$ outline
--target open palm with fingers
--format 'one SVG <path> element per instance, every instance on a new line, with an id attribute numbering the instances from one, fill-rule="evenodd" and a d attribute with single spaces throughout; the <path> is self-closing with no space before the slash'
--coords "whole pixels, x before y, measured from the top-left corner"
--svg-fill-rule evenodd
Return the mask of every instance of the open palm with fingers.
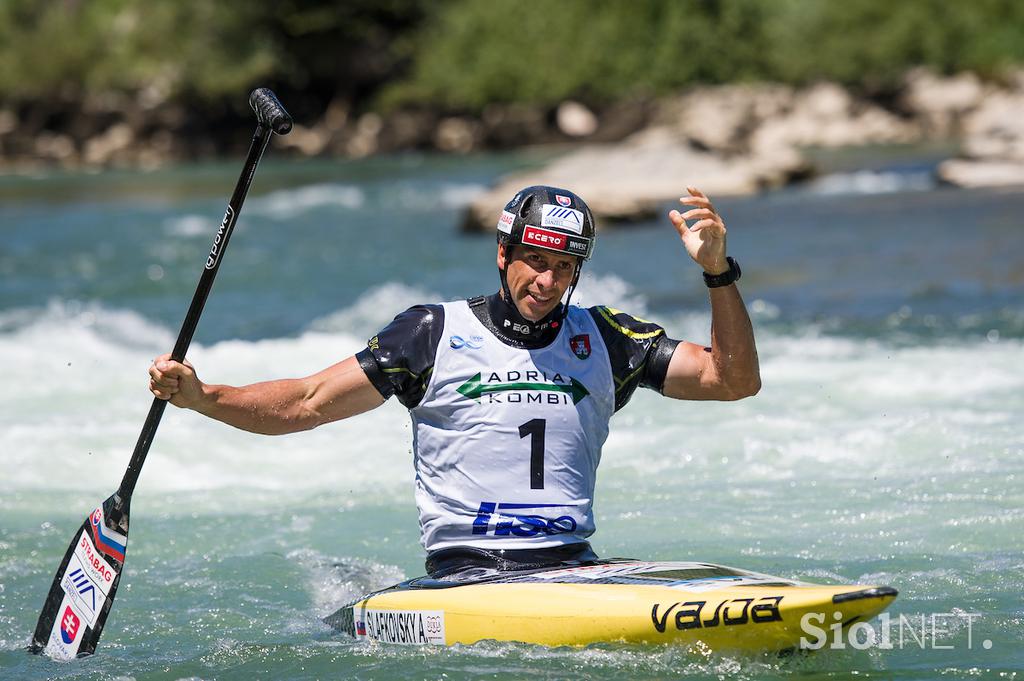
<path id="1" fill-rule="evenodd" d="M 693 207 L 683 213 L 673 209 L 669 214 L 669 218 L 676 229 L 689 255 L 709 274 L 718 274 L 729 270 L 729 265 L 726 259 L 726 228 L 722 219 L 715 210 L 710 200 L 703 192 L 692 186 L 687 188 L 690 195 L 680 198 L 680 203 Z M 687 225 L 686 220 L 696 220 L 691 226 Z"/>

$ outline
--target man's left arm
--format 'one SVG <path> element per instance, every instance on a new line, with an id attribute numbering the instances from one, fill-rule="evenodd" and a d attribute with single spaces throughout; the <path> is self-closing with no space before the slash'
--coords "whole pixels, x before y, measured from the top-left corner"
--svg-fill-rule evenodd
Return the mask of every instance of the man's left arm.
<path id="1" fill-rule="evenodd" d="M 705 400 L 736 400 L 756 394 L 761 386 L 757 353 L 752 327 L 746 308 L 735 282 L 709 289 L 712 317 L 710 348 L 683 341 L 678 344 L 669 363 L 662 390 L 664 395 L 678 399 Z M 688 253 L 708 275 L 724 275 L 732 270 L 733 265 L 726 257 L 726 227 L 707 197 L 696 188 L 688 187 L 690 195 L 680 199 L 681 203 L 694 207 L 682 214 L 673 209 L 668 217 L 679 234 Z M 697 221 L 687 227 L 687 219 Z"/>

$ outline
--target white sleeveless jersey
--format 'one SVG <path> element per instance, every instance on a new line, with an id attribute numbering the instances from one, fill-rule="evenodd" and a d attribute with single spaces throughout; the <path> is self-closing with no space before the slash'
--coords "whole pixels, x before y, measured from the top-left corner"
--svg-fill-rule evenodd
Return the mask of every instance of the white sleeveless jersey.
<path id="1" fill-rule="evenodd" d="M 614 385 L 607 349 L 589 312 L 572 306 L 555 341 L 542 349 L 516 349 L 503 343 L 477 319 L 466 301 L 444 303 L 444 327 L 425 395 L 410 412 L 413 420 L 417 502 L 424 547 L 429 551 L 455 546 L 474 546 L 493 549 L 532 549 L 579 542 L 594 532 L 592 508 L 596 471 L 614 407 Z"/>

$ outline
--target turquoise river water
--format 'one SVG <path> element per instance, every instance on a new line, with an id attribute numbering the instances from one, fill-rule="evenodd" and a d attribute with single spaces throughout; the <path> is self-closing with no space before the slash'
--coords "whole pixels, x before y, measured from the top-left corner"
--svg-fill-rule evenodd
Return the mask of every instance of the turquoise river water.
<path id="1" fill-rule="evenodd" d="M 703 655 L 678 649 L 609 645 L 580 649 L 489 643 L 445 649 L 375 645 L 334 634 L 319 618 L 360 593 L 423 573 L 414 504 L 408 416 L 396 401 L 354 420 L 283 438 L 259 437 L 168 408 L 135 494 L 125 574 L 96 656 L 64 664 L 24 653 L 54 571 L 77 525 L 117 486 L 149 406 L 146 370 L 153 356 L 170 349 L 236 176 L 236 161 L 153 172 L 0 177 L 0 679 L 426 679 L 957 678 L 1024 677 L 1024 196 L 1017 192 L 957 190 L 932 184 L 927 161 L 878 155 L 854 170 L 840 167 L 810 185 L 760 196 L 717 200 L 729 228 L 730 250 L 743 264 L 742 290 L 755 322 L 764 386 L 758 397 L 735 403 L 675 403 L 643 390 L 615 417 L 599 473 L 595 548 L 601 555 L 714 562 L 808 581 L 891 584 L 901 592 L 889 612 L 908 626 L 892 649 L 839 649 L 788 658 Z M 189 355 L 206 381 L 237 383 L 310 373 L 349 355 L 399 311 L 415 303 L 465 297 L 497 289 L 493 236 L 464 236 L 457 229 L 465 204 L 503 172 L 531 161 L 524 157 L 441 158 L 414 156 L 358 162 L 265 162 L 245 207 Z M 602 231 L 577 298 L 584 304 L 606 303 L 661 322 L 674 337 L 706 342 L 709 325 L 706 290 L 665 219 L 627 229 Z"/>

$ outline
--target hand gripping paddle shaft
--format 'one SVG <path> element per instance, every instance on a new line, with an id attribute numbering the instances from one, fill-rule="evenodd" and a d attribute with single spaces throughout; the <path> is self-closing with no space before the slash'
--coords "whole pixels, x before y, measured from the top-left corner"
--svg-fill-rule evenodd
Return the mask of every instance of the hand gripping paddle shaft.
<path id="1" fill-rule="evenodd" d="M 75 535 L 60 564 L 38 620 L 29 651 L 64 659 L 92 654 L 95 650 L 113 601 L 123 569 L 129 526 L 129 508 L 132 494 L 166 406 L 166 401 L 154 398 L 128 467 L 117 491 L 92 512 Z M 251 93 L 249 101 L 259 120 L 245 163 L 218 230 L 191 303 L 171 355 L 174 360 L 182 361 L 186 354 L 259 162 L 273 134 L 285 135 L 291 130 L 292 120 L 270 89 L 260 88 Z"/>

